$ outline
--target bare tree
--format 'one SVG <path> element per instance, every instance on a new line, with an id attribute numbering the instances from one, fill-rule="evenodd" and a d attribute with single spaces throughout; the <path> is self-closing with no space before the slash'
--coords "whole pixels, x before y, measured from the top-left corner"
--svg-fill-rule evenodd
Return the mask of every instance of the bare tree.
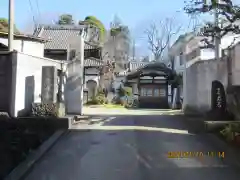
<path id="1" fill-rule="evenodd" d="M 142 60 L 142 62 L 150 62 L 149 56 L 144 56 Z"/>
<path id="2" fill-rule="evenodd" d="M 156 23 L 152 23 L 149 28 L 145 31 L 146 36 L 147 34 L 147 39 L 150 51 L 153 53 L 155 61 L 158 61 L 163 60 L 163 57 L 166 50 L 167 50 L 171 40 L 174 36 L 178 34 L 181 29 L 181 26 L 176 26 L 174 18 L 167 18 L 163 20 L 161 20 L 158 24 Z"/>
<path id="3" fill-rule="evenodd" d="M 125 26 L 117 16 L 115 16 L 113 21 L 110 26 L 110 30 L 106 33 L 105 41 L 102 48 L 102 58 L 104 65 L 101 70 L 100 74 L 100 84 L 101 88 L 107 88 L 105 89 L 111 88 L 112 83 L 115 78 L 116 71 L 119 71 L 121 68 L 124 69 L 126 68 L 128 58 L 130 42 L 129 37 L 130 32 L 127 26 Z"/>

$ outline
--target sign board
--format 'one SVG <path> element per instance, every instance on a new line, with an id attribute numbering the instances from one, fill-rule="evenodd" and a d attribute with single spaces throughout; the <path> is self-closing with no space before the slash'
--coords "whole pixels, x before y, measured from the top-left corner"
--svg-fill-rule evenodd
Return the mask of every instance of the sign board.
<path id="1" fill-rule="evenodd" d="M 212 98 L 212 110 L 219 112 L 220 114 L 225 112 L 226 108 L 226 99 L 224 87 L 221 82 L 217 81 L 213 81 L 212 84 L 212 94 L 211 92 Z"/>

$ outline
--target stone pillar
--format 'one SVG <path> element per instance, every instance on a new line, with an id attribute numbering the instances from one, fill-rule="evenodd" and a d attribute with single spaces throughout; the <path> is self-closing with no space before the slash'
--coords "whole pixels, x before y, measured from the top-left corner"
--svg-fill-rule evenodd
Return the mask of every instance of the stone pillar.
<path id="1" fill-rule="evenodd" d="M 57 88 L 58 90 L 57 83 L 57 68 L 54 66 L 43 66 L 42 69 L 42 85 L 41 98 L 41 102 L 44 103 L 56 103 L 57 101 Z"/>
<path id="2" fill-rule="evenodd" d="M 67 114 L 82 115 L 83 99 L 84 71 L 84 41 L 83 37 L 80 37 L 79 41 L 81 42 L 77 48 L 80 55 L 78 55 L 77 60 L 73 62 L 68 65 L 68 72 L 65 91 L 66 112 Z"/>
<path id="3" fill-rule="evenodd" d="M 26 111 L 30 111 L 32 107 L 32 103 L 34 103 L 34 99 L 35 85 L 35 81 L 34 76 L 27 76 L 25 79 L 25 103 L 24 108 Z"/>

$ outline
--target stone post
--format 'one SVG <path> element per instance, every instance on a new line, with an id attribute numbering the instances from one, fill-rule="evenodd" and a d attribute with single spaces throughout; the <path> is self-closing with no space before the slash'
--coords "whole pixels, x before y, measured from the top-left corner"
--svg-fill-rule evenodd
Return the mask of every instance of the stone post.
<path id="1" fill-rule="evenodd" d="M 57 101 L 57 88 L 58 90 L 57 83 L 57 68 L 54 66 L 43 66 L 42 69 L 42 85 L 41 98 L 41 102 L 44 103 L 56 103 Z"/>
<path id="2" fill-rule="evenodd" d="M 71 62 L 68 64 L 67 73 L 67 79 L 65 92 L 66 112 L 67 114 L 78 115 L 82 115 L 83 99 L 83 94 L 84 74 L 84 40 L 82 36 L 81 38 L 80 36 L 78 45 L 76 47 L 76 54 L 79 54 L 76 61 Z"/>

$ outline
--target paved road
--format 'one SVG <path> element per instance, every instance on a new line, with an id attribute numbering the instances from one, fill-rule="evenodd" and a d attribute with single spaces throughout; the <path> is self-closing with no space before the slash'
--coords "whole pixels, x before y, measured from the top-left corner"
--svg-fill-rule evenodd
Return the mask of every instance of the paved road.
<path id="1" fill-rule="evenodd" d="M 168 158 L 168 152 L 204 152 L 202 153 L 225 151 L 225 147 L 220 146 L 218 143 L 210 139 L 210 135 L 204 134 L 199 131 L 197 122 L 189 121 L 178 115 L 143 115 L 139 116 L 135 115 L 120 115 L 107 118 L 104 122 L 82 128 L 75 126 L 69 133 L 62 137 L 60 141 L 53 147 L 31 171 L 25 180 L 161 180 L 201 180 L 205 179 L 212 180 L 240 180 L 240 169 L 237 161 L 229 154 L 225 153 L 225 159 L 217 157 L 217 155 L 211 156 L 184 158 Z M 91 130 L 83 130 L 88 127 Z"/>

